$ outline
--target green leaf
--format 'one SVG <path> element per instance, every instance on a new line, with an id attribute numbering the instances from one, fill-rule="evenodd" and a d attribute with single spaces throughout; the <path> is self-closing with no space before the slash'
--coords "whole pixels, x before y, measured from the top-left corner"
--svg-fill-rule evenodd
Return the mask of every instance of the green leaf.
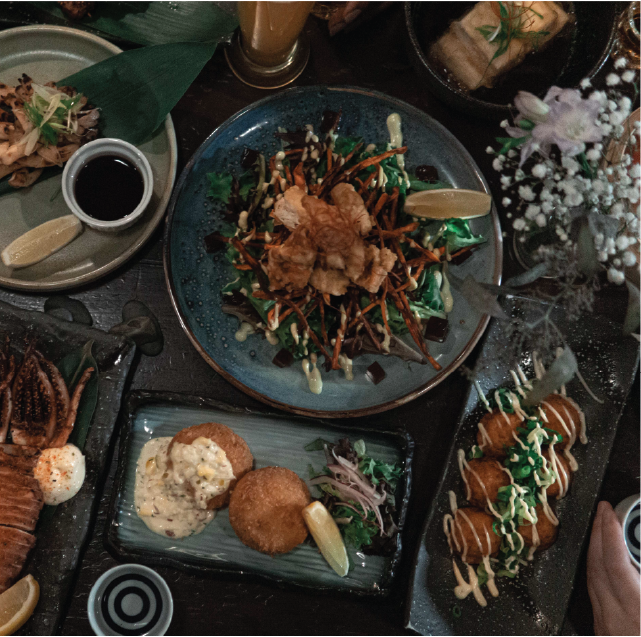
<path id="1" fill-rule="evenodd" d="M 578 370 L 578 365 L 575 356 L 569 347 L 566 344 L 563 351 L 550 366 L 541 379 L 533 381 L 533 388 L 522 402 L 523 406 L 533 406 L 537 405 L 549 395 L 571 380 Z"/>
<path id="2" fill-rule="evenodd" d="M 334 152 L 345 157 L 354 150 L 357 144 L 363 141 L 363 137 L 345 137 L 339 136 L 335 141 Z"/>
<path id="3" fill-rule="evenodd" d="M 599 265 L 597 251 L 594 242 L 594 237 L 590 228 L 588 219 L 583 217 L 580 222 L 580 226 L 577 241 L 577 258 L 579 269 L 586 277 L 591 278 L 596 274 L 599 269 Z"/>
<path id="4" fill-rule="evenodd" d="M 327 446 L 332 444 L 328 441 L 319 437 L 315 440 L 304 447 L 304 450 L 309 452 L 318 451 L 323 451 L 326 444 Z"/>
<path id="5" fill-rule="evenodd" d="M 518 138 L 506 137 L 497 137 L 496 141 L 502 144 L 501 149 L 495 154 L 500 155 L 507 154 L 508 151 L 519 147 L 531 137 L 529 135 Z"/>
<path id="6" fill-rule="evenodd" d="M 239 178 L 239 194 L 242 199 L 246 199 L 249 194 L 250 190 L 256 186 L 256 173 L 252 170 L 248 170 L 242 174 Z"/>
<path id="7" fill-rule="evenodd" d="M 71 86 L 88 97 L 88 102 L 100 108 L 99 130 L 102 136 L 120 138 L 137 146 L 149 138 L 164 121 L 167 115 L 180 99 L 216 50 L 216 42 L 191 43 L 183 42 L 159 45 L 123 52 L 57 82 L 59 86 Z"/>
<path id="8" fill-rule="evenodd" d="M 93 367 L 94 371 L 86 385 L 79 404 L 74 427 L 68 442 L 75 445 L 82 451 L 84 447 L 93 415 L 96 407 L 98 396 L 98 380 L 99 372 L 97 364 L 92 354 L 93 340 L 87 342 L 85 346 L 72 352 L 59 362 L 57 366 L 68 388 L 71 396 L 77 383 L 85 369 Z"/>
<path id="9" fill-rule="evenodd" d="M 366 447 L 364 442 L 362 439 L 358 439 L 353 445 L 354 449 L 356 453 L 359 458 L 365 456 L 366 452 Z"/>
<path id="10" fill-rule="evenodd" d="M 145 46 L 180 42 L 201 42 L 221 39 L 231 33 L 239 25 L 235 12 L 223 10 L 218 2 L 182 2 L 102 2 L 96 5 L 87 17 L 74 23 L 74 27 L 82 29 L 94 29 L 125 40 Z M 69 24 L 56 2 L 33 2 L 33 4 L 60 24 Z"/>
<path id="11" fill-rule="evenodd" d="M 209 188 L 207 194 L 207 196 L 214 200 L 218 200 L 224 203 L 228 203 L 231 194 L 232 180 L 232 175 L 230 174 L 211 172 L 206 175 L 209 182 Z"/>

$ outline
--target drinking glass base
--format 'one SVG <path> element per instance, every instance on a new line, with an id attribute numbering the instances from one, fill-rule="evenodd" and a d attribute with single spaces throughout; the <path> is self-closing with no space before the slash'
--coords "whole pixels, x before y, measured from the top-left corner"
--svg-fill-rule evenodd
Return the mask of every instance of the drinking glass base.
<path id="1" fill-rule="evenodd" d="M 305 68 L 309 59 L 310 51 L 309 41 L 305 33 L 301 33 L 292 51 L 284 63 L 275 67 L 265 67 L 256 64 L 249 59 L 242 49 L 240 30 L 236 30 L 233 36 L 231 44 L 225 48 L 225 56 L 230 68 L 236 77 L 246 84 L 256 88 L 265 89 L 274 89 L 282 87 L 294 81 L 302 72 Z"/>

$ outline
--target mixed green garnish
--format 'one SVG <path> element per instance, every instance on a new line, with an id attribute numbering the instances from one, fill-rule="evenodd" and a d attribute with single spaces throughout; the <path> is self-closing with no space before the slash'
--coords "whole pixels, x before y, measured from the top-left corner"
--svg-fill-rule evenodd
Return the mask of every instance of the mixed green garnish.
<path id="1" fill-rule="evenodd" d="M 347 545 L 356 550 L 377 554 L 392 554 L 396 547 L 395 537 L 398 531 L 395 493 L 404 474 L 401 466 L 375 459 L 367 455 L 364 440 L 359 440 L 352 444 L 348 438 L 341 439 L 335 444 L 319 438 L 305 447 L 306 451 L 325 451 L 326 464 L 319 473 L 310 464 L 309 471 L 309 486 L 315 486 L 320 490 L 321 500 L 337 523 Z"/>
<path id="2" fill-rule="evenodd" d="M 268 158 L 257 150 L 245 149 L 241 162 L 243 173 L 208 173 L 210 199 L 225 203 L 225 226 L 204 238 L 207 252 L 224 249 L 226 258 L 236 271 L 236 278 L 223 288 L 223 310 L 240 317 L 257 331 L 273 333 L 292 361 L 314 354 L 325 357 L 326 370 L 342 368 L 339 359 L 342 351 L 351 359 L 363 352 L 386 353 L 439 366 L 427 350 L 425 329 L 429 319 L 447 320 L 447 312 L 441 292 L 446 282 L 447 264 L 468 258 L 471 247 L 485 240 L 473 234 L 466 219 L 434 221 L 409 216 L 403 209 L 408 192 L 452 186 L 440 180 L 435 168 L 421 165 L 409 176 L 399 158 L 407 148 L 392 148 L 389 143 L 369 144 L 360 137 L 338 135 L 340 113 L 326 112 L 317 136 L 311 126 L 295 131 L 279 130 L 282 150 Z M 358 276 L 322 264 L 329 253 L 311 223 L 308 236 L 312 264 L 299 267 L 297 261 L 286 261 L 285 253 L 302 248 L 297 231 L 274 218 L 275 206 L 290 188 L 299 188 L 337 215 L 337 228 L 343 222 L 332 199 L 335 186 L 348 183 L 360 195 L 372 228 L 360 232 L 348 224 L 349 232 L 355 232 L 354 245 L 361 246 L 367 256 Z M 320 284 L 315 274 L 338 276 L 343 278 L 338 291 Z M 397 338 L 409 332 L 420 352 L 406 346 L 395 349 Z M 289 272 L 307 269 L 307 275 L 294 281 Z M 346 263 L 351 255 L 344 248 L 340 256 Z M 389 264 L 380 273 L 385 258 Z"/>
<path id="3" fill-rule="evenodd" d="M 496 45 L 497 49 L 489 63 L 508 52 L 510 44 L 515 40 L 528 40 L 534 50 L 538 49 L 541 39 L 549 35 L 549 31 L 542 30 L 538 31 L 529 30 L 535 16 L 543 20 L 542 15 L 537 12 L 526 3 L 508 2 L 494 2 L 490 4 L 498 7 L 499 25 L 485 25 L 476 28 L 489 43 Z"/>

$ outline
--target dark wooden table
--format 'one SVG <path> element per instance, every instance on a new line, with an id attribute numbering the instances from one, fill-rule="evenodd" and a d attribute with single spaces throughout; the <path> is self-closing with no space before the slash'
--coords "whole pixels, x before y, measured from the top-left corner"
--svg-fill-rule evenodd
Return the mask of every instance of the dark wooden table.
<path id="1" fill-rule="evenodd" d="M 277 588 L 246 577 L 236 580 L 208 579 L 165 568 L 157 569 L 172 589 L 175 611 L 169 634 L 404 634 L 403 619 L 411 565 L 421 527 L 437 483 L 468 382 L 456 373 L 428 395 L 398 409 L 365 420 L 373 426 L 391 423 L 406 427 L 416 440 L 415 477 L 404 539 L 405 550 L 401 571 L 392 595 L 387 600 L 371 600 Z M 431 96 L 409 64 L 405 49 L 406 35 L 401 2 L 396 4 L 356 31 L 329 39 L 326 24 L 312 17 L 306 27 L 313 49 L 308 67 L 294 85 L 351 85 L 379 90 L 399 98 L 423 110 L 445 125 L 469 150 L 488 179 L 498 200 L 501 193 L 485 149 L 499 132 L 497 125 L 461 115 Z M 198 355 L 179 326 L 165 286 L 161 252 L 163 231 L 159 229 L 144 249 L 120 270 L 94 285 L 71 293 L 86 304 L 93 317 L 95 326 L 105 330 L 121 321 L 120 310 L 127 300 L 140 299 L 155 312 L 163 328 L 166 340 L 164 352 L 155 359 L 137 355 L 128 388 L 183 391 L 251 407 L 253 401 L 222 379 Z M 172 112 L 178 138 L 180 170 L 208 134 L 238 110 L 269 93 L 245 86 L 231 74 L 219 49 Z M 99 576 L 117 563 L 102 546 L 106 515 L 117 460 L 117 438 L 105 453 L 112 454 L 111 469 L 105 483 L 98 518 L 88 544 L 62 630 L 63 635 L 91 634 L 86 608 L 89 591 Z M 619 426 L 617 439 L 601 495 L 614 503 L 639 490 L 639 387 L 637 381 Z M 592 614 L 585 584 L 585 558 L 580 566 L 565 632 L 592 633 Z M 42 310 L 45 297 L 1 290 L 0 298 L 23 308 Z M 506 249 L 505 274 L 519 271 L 508 249 Z M 474 364 L 475 352 L 467 363 Z"/>

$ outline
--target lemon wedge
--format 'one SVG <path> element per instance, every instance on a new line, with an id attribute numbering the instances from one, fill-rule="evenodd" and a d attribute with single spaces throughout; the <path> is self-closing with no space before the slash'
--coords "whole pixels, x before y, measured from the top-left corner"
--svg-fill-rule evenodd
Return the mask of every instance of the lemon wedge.
<path id="1" fill-rule="evenodd" d="M 308 528 L 317 544 L 322 555 L 337 574 L 342 577 L 347 575 L 349 567 L 349 562 L 345 546 L 339 528 L 329 512 L 322 503 L 315 501 L 303 509 L 302 514 Z"/>
<path id="2" fill-rule="evenodd" d="M 39 262 L 61 249 L 78 236 L 82 230 L 82 222 L 73 215 L 67 215 L 46 222 L 30 230 L 16 239 L 3 250 L 0 256 L 5 265 L 12 268 L 23 268 Z"/>
<path id="3" fill-rule="evenodd" d="M 39 598 L 39 586 L 37 582 L 31 575 L 27 575 L 6 591 L 0 595 L 0 635 L 11 635 L 19 629 L 29 618 L 32 614 L 35 608 Z"/>
<path id="4" fill-rule="evenodd" d="M 429 219 L 441 220 L 453 218 L 469 219 L 487 215 L 491 209 L 491 196 L 484 192 L 462 189 L 436 189 L 416 192 L 408 196 L 405 202 L 404 211 L 411 216 Z"/>

